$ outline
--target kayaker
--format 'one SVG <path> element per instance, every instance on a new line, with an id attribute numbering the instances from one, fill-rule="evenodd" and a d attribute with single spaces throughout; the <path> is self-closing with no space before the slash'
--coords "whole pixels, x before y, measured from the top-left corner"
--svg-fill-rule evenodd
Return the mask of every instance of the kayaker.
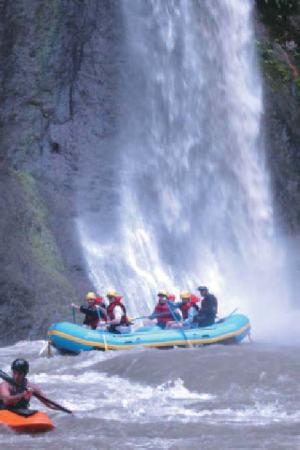
<path id="1" fill-rule="evenodd" d="M 212 294 L 210 294 L 208 288 L 205 286 L 201 286 L 196 290 L 199 290 L 202 299 L 201 303 L 201 307 L 198 314 L 194 319 L 194 322 L 199 326 L 207 326 L 212 325 L 215 321 L 218 309 L 218 302 L 216 297 Z"/>
<path id="2" fill-rule="evenodd" d="M 42 394 L 39 388 L 28 381 L 26 377 L 29 371 L 29 363 L 24 359 L 17 359 L 13 361 L 11 366 L 12 376 L 15 382 L 21 385 L 21 387 L 16 387 L 5 381 L 0 384 L 0 409 L 7 409 L 11 410 L 22 409 L 28 409 L 31 397 L 34 392 L 40 394 Z"/>
<path id="3" fill-rule="evenodd" d="M 177 328 L 181 327 L 190 328 L 194 326 L 194 320 L 197 315 L 199 311 L 199 308 L 196 303 L 201 299 L 192 294 L 188 291 L 182 291 L 180 294 L 181 302 L 168 303 L 170 308 L 178 308 L 181 312 L 182 317 L 183 321 L 177 321 L 168 324 L 168 328 Z"/>
<path id="4" fill-rule="evenodd" d="M 107 321 L 108 331 L 114 333 L 128 333 L 131 331 L 130 322 L 127 316 L 126 308 L 122 302 L 122 297 L 114 290 L 109 290 L 106 295 L 109 302 L 107 309 Z"/>
<path id="5" fill-rule="evenodd" d="M 172 311 L 168 303 L 168 297 L 169 295 L 167 291 L 159 291 L 157 295 L 158 297 L 158 302 L 155 307 L 153 312 L 148 318 L 152 320 L 155 319 L 157 320 L 157 325 L 162 328 L 166 328 L 167 323 L 174 320 L 174 312 L 172 315 Z"/>
<path id="6" fill-rule="evenodd" d="M 72 302 L 71 307 L 76 309 L 80 311 L 81 313 L 85 314 L 85 318 L 82 324 L 93 329 L 96 329 L 100 320 L 106 322 L 107 318 L 106 306 L 103 298 L 98 296 L 93 292 L 88 292 L 86 296 L 87 306 L 79 306 L 73 303 Z"/>

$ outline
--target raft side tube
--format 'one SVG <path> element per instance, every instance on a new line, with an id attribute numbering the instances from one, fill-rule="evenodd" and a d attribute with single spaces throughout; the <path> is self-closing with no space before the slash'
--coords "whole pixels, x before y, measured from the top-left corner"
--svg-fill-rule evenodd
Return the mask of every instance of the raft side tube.
<path id="1" fill-rule="evenodd" d="M 162 329 L 156 326 L 150 327 L 142 327 L 130 333 L 124 334 L 116 334 L 101 330 L 92 330 L 79 325 L 67 322 L 58 322 L 52 325 L 48 332 L 48 337 L 52 345 L 61 350 L 76 353 L 83 351 L 112 349 L 117 350 L 123 350 L 133 348 L 140 346 L 161 348 L 166 347 L 222 343 L 233 343 L 240 342 L 250 331 L 251 326 L 248 318 L 241 314 L 236 314 L 227 318 L 221 323 L 216 323 L 208 327 L 200 327 L 188 329 L 184 329 L 184 333 L 179 329 Z"/>

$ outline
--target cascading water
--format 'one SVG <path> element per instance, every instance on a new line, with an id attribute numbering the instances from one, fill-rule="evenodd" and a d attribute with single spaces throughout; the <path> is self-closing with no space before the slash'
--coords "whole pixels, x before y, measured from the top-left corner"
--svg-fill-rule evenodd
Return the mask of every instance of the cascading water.
<path id="1" fill-rule="evenodd" d="M 93 282 L 99 290 L 113 286 L 122 292 L 132 314 L 145 313 L 153 309 L 155 290 L 163 287 L 177 293 L 179 289 L 195 289 L 199 283 L 208 285 L 220 298 L 220 311 L 225 313 L 238 306 L 242 312 L 248 313 L 259 330 L 259 313 L 264 317 L 268 311 L 270 325 L 275 323 L 270 316 L 270 301 L 274 317 L 280 314 L 279 304 L 270 288 L 278 278 L 282 279 L 284 255 L 277 240 L 267 171 L 265 166 L 263 140 L 261 135 L 262 95 L 261 82 L 256 62 L 252 14 L 254 5 L 252 0 L 193 1 L 175 0 L 123 0 L 122 7 L 126 33 L 124 73 L 122 77 L 122 90 L 123 114 L 119 122 L 119 135 L 112 154 L 108 152 L 101 156 L 103 167 L 117 167 L 117 175 L 96 193 L 107 205 L 101 207 L 98 217 L 83 214 L 79 222 L 80 235 Z"/>

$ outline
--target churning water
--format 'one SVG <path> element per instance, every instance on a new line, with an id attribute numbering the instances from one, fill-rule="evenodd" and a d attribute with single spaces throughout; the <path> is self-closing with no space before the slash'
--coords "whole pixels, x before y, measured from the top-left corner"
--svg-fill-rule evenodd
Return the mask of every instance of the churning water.
<path id="1" fill-rule="evenodd" d="M 191 349 L 177 349 L 166 351 L 151 349 L 135 350 L 128 352 L 88 352 L 75 357 L 59 356 L 49 359 L 37 357 L 42 342 L 20 342 L 14 346 L 0 349 L 1 368 L 8 372 L 11 361 L 18 356 L 28 357 L 31 365 L 31 379 L 41 387 L 46 395 L 74 411 L 74 417 L 58 412 L 48 412 L 57 427 L 52 433 L 34 436 L 17 435 L 9 430 L 0 427 L 1 448 L 8 450 L 18 448 L 44 450 L 79 449 L 157 449 L 188 450 L 245 449 L 294 450 L 300 447 L 299 423 L 300 419 L 298 376 L 300 367 L 297 355 L 293 348 L 250 344 L 228 347 L 216 346 Z M 32 400 L 32 407 L 41 408 L 36 400 Z"/>
<path id="2" fill-rule="evenodd" d="M 268 173 L 265 165 L 264 144 L 261 130 L 262 100 L 261 81 L 256 59 L 253 25 L 253 0 L 196 1 L 174 0 L 124 0 L 121 4 L 125 30 L 124 57 L 119 104 L 122 111 L 118 125 L 118 137 L 101 156 L 102 166 L 107 168 L 107 178 L 90 195 L 100 199 L 98 213 L 94 209 L 94 216 L 82 215 L 78 225 L 81 239 L 93 282 L 100 291 L 113 286 L 122 292 L 132 314 L 144 313 L 153 307 L 155 291 L 161 287 L 177 293 L 181 289 L 195 289 L 199 283 L 206 284 L 220 297 L 220 312 L 227 313 L 236 307 L 249 314 L 259 335 L 271 336 L 287 308 L 288 295 L 285 280 L 285 258 L 274 220 Z M 281 292 L 274 292 L 273 287 L 280 278 Z"/>

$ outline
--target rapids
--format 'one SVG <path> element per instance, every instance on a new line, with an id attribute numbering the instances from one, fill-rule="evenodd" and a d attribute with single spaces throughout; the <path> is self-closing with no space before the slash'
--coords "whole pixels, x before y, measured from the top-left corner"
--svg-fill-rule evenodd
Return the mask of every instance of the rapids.
<path id="1" fill-rule="evenodd" d="M 75 411 L 74 417 L 48 410 L 57 428 L 48 434 L 35 436 L 17 435 L 9 430 L 0 428 L 1 448 L 6 450 L 18 448 L 43 450 L 80 449 L 113 449 L 117 448 L 168 449 L 267 449 L 285 450 L 298 448 L 300 444 L 299 426 L 300 416 L 299 405 L 300 397 L 298 381 L 300 366 L 298 349 L 247 343 L 231 347 L 215 346 L 193 349 L 179 349 L 162 351 L 153 349 L 135 350 L 128 352 L 88 352 L 75 357 L 57 355 L 50 359 L 38 357 L 42 342 L 20 342 L 13 346 L 0 349 L 1 367 L 8 372 L 12 359 L 21 355 L 29 359 L 31 366 L 31 380 L 38 384 L 46 395 Z M 34 399 L 31 404 L 35 409 L 42 406 Z"/>

